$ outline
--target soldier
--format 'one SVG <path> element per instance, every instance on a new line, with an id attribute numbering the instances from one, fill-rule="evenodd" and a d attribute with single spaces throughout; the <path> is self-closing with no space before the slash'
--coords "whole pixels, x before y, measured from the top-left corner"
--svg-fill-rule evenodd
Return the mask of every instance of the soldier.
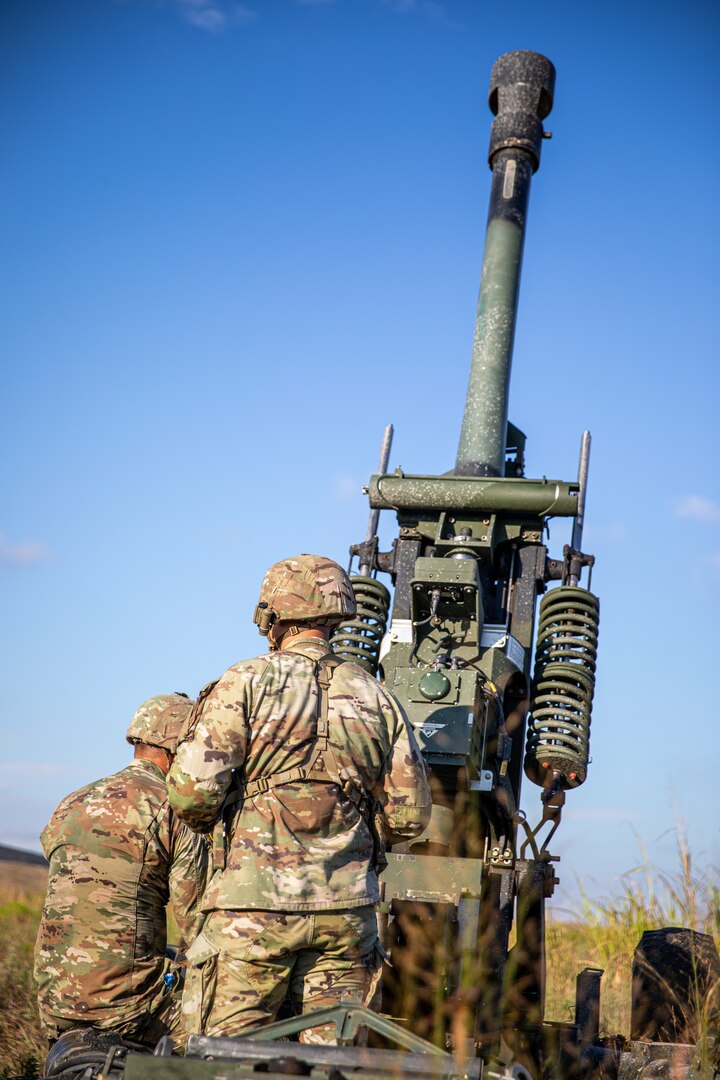
<path id="1" fill-rule="evenodd" d="M 178 1025 L 179 1013 L 178 972 L 166 957 L 166 906 L 170 900 L 182 939 L 180 949 L 195 936 L 199 914 L 198 904 L 207 876 L 207 842 L 178 821 L 168 805 L 165 777 L 174 755 L 180 730 L 194 705 L 183 693 L 154 696 L 138 708 L 125 736 L 135 748 L 133 761 L 121 771 L 76 791 L 61 802 L 40 838 L 50 864 L 48 888 L 35 950 L 35 972 L 41 1021 L 51 1045 L 72 1028 L 82 1046 L 97 1028 L 150 1047 Z M 74 1032 L 62 1044 L 73 1045 Z"/>
<path id="2" fill-rule="evenodd" d="M 185 1030 L 231 1036 L 274 1019 L 288 991 L 296 1013 L 346 1001 L 367 1002 L 379 968 L 375 906 L 380 897 L 374 859 L 372 808 L 377 805 L 390 842 L 419 836 L 429 820 L 431 799 L 424 765 L 413 734 L 397 702 L 370 674 L 328 651 L 332 627 L 356 611 L 352 587 L 343 569 L 328 558 L 303 555 L 276 563 L 266 572 L 254 620 L 271 645 L 270 654 L 237 664 L 202 692 L 168 778 L 169 800 L 180 818 L 196 830 L 207 829 L 220 819 L 224 834 L 215 845 L 216 871 L 202 905 L 209 917 L 188 954 L 187 980 L 183 1001 Z M 333 1031 L 318 1027 L 302 1034 L 303 1041 L 334 1042 Z"/>

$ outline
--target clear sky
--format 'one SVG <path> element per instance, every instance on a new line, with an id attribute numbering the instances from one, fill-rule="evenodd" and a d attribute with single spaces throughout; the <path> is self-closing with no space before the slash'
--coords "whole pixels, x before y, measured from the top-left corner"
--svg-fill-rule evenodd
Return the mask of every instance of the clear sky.
<path id="1" fill-rule="evenodd" d="M 0 7 L 0 283 L 3 417 L 0 454 L 0 563 L 3 756 L 0 765 L 0 842 L 38 849 L 38 835 L 61 796 L 125 762 L 124 730 L 138 703 L 157 692 L 197 690 L 231 663 L 262 650 L 250 617 L 265 566 L 298 550 L 326 553 L 345 563 L 348 545 L 364 537 L 368 509 L 360 488 L 375 469 L 384 424 L 397 428 L 390 467 L 437 474 L 454 463 L 467 378 L 489 190 L 487 88 L 492 60 L 510 48 L 543 51 L 558 67 L 556 97 L 541 169 L 533 181 L 509 415 L 528 435 L 528 475 L 574 480 L 582 429 L 593 432 L 585 548 L 598 556 L 593 582 L 603 605 L 589 780 L 569 798 L 557 839 L 563 902 L 580 878 L 597 894 L 638 861 L 636 834 L 663 866 L 672 862 L 673 830 L 684 820 L 698 865 L 720 865 L 717 640 L 720 576 L 718 430 L 720 8 L 709 0 L 514 0 L 74 0 L 5 0 Z M 537 790 L 527 781 L 523 801 L 531 819 L 537 814 Z M 568 530 L 552 526 L 551 555 L 559 558 Z"/>

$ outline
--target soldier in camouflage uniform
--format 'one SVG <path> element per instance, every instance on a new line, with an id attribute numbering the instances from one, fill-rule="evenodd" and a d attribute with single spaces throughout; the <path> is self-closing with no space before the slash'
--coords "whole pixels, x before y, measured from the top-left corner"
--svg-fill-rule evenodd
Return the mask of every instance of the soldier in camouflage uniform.
<path id="1" fill-rule="evenodd" d="M 274 564 L 264 578 L 254 620 L 270 640 L 271 653 L 235 665 L 201 693 L 168 778 L 169 799 L 177 814 L 193 829 L 204 830 L 216 823 L 216 870 L 202 904 L 209 917 L 188 954 L 187 980 L 183 1000 L 184 1028 L 212 1035 L 232 1035 L 273 1020 L 288 992 L 296 1013 L 346 1001 L 367 1002 L 379 968 L 375 906 L 379 898 L 371 820 L 371 807 L 378 806 L 389 842 L 418 837 L 429 820 L 431 799 L 424 765 L 413 734 L 397 702 L 369 673 L 329 652 L 328 640 L 333 626 L 356 611 L 352 588 L 345 572 L 328 558 L 303 555 Z M 304 1041 L 334 1041 L 333 1031 L 318 1027 L 303 1034 Z"/>
<path id="2" fill-rule="evenodd" d="M 168 805 L 165 776 L 173 758 L 180 730 L 194 705 L 184 694 L 168 694 L 149 699 L 136 712 L 127 731 L 127 740 L 136 747 L 134 760 L 120 772 L 80 789 L 63 800 L 40 837 L 49 865 L 48 889 L 35 950 L 35 973 L 41 1022 L 51 1044 L 70 1029 L 93 1027 L 149 1046 L 178 1026 L 180 994 L 173 990 L 179 975 L 166 957 L 166 906 L 170 900 L 184 944 L 192 940 L 198 930 L 199 900 L 207 878 L 207 842 L 178 820 Z"/>

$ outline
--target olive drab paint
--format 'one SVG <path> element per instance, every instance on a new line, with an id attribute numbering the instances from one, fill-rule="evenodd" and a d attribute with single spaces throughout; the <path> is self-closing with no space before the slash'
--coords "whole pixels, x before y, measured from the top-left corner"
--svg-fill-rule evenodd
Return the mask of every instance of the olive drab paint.
<path id="1" fill-rule="evenodd" d="M 457 475 L 504 476 L 504 471 L 509 384 L 531 175 L 538 169 L 544 129 L 542 123 L 552 109 L 556 69 L 549 60 L 539 54 L 521 51 L 505 54 L 493 64 L 488 103 L 496 117 L 492 126 L 488 160 L 493 176 L 469 382 L 455 468 Z"/>
<path id="2" fill-rule="evenodd" d="M 377 551 L 377 535 L 350 549 L 366 564 L 362 595 L 369 596 L 369 573 L 389 573 L 395 590 L 388 626 L 378 650 L 378 674 L 405 710 L 431 772 L 433 804 L 430 826 L 420 837 L 388 852 L 388 865 L 381 878 L 384 941 L 394 963 L 383 979 L 383 1011 L 394 1016 L 414 1015 L 413 1031 L 445 1047 L 457 1038 L 457 1016 L 449 1003 L 464 999 L 464 1035 L 488 1062 L 500 1052 L 500 1035 L 540 1073 L 548 1052 L 542 1028 L 545 988 L 544 904 L 557 882 L 548 845 L 560 821 L 565 792 L 583 782 L 587 773 L 599 606 L 588 590 L 568 587 L 592 567 L 593 557 L 567 547 L 561 559 L 550 559 L 545 537 L 550 517 L 579 518 L 587 483 L 587 468 L 577 480 L 530 479 L 524 475 L 524 434 L 508 421 L 509 382 L 531 177 L 539 168 L 545 121 L 553 104 L 555 73 L 550 61 L 536 53 L 516 52 L 503 55 L 492 68 L 489 102 L 494 115 L 488 159 L 493 176 L 469 382 L 455 468 L 436 477 L 387 470 L 371 478 L 367 490 L 372 511 L 391 510 L 397 515 L 398 535 L 390 552 Z M 530 827 L 520 810 L 523 773 L 542 786 L 542 821 Z M 352 655 L 361 632 L 355 623 L 351 633 L 341 626 L 331 641 L 338 655 Z M 541 611 L 541 638 L 534 680 L 532 667 L 538 599 L 550 584 L 560 582 Z M 439 1005 L 425 974 L 430 969 L 446 1003 Z M 372 632 L 373 609 L 367 604 L 368 635 Z M 572 531 L 579 549 L 582 530 Z"/>

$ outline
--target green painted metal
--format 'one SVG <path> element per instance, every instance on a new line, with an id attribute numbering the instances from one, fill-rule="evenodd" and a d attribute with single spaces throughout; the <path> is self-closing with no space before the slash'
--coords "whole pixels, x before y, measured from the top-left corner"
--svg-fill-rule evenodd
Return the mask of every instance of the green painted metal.
<path id="1" fill-rule="evenodd" d="M 271 1077 L 295 1074 L 324 1078 L 352 1076 L 364 1080 L 386 1080 L 391 1077 L 414 1077 L 418 1080 L 479 1080 L 484 1073 L 482 1061 L 452 1055 L 385 1016 L 353 1002 L 340 1003 L 263 1027 L 252 1028 L 234 1037 L 193 1035 L 189 1038 L 185 1060 L 127 1055 L 126 1080 L 240 1080 L 260 1074 Z M 325 1024 L 335 1024 L 337 1045 L 302 1043 L 289 1040 L 307 1030 Z M 354 1045 L 362 1031 L 371 1031 L 398 1049 L 386 1050 Z"/>
<path id="2" fill-rule="evenodd" d="M 357 1046 L 335 1046 L 224 1037 L 210 1038 L 200 1037 L 186 1059 L 128 1054 L 125 1063 L 126 1080 L 251 1080 L 260 1076 L 272 1080 L 280 1080 L 288 1075 L 306 1075 L 318 1080 L 339 1080 L 351 1077 L 361 1080 L 386 1080 L 412 1077 L 416 1080 L 480 1080 L 485 1074 L 480 1060 L 460 1060 L 428 1043 L 416 1051 L 383 1050 Z M 391 1025 L 394 1032 L 403 1032 L 395 1025 Z M 119 1077 L 117 1071 L 110 1076 Z"/>
<path id="3" fill-rule="evenodd" d="M 447 696 L 451 689 L 451 683 L 448 677 L 442 671 L 430 671 L 422 675 L 418 683 L 418 688 L 421 694 L 430 701 L 437 701 Z"/>
<path id="4" fill-rule="evenodd" d="M 313 1027 L 320 1027 L 324 1024 L 335 1024 L 338 1047 L 350 1047 L 357 1037 L 357 1032 L 363 1028 L 375 1031 L 400 1047 L 421 1054 L 445 1054 L 438 1047 L 395 1023 L 388 1017 L 359 1005 L 354 1001 L 341 1001 L 336 1005 L 329 1005 L 324 1009 L 319 1009 L 260 1027 L 251 1027 L 234 1038 L 242 1040 L 251 1039 L 260 1042 L 270 1042 L 296 1035 Z M 195 1038 L 190 1045 L 190 1050 L 198 1047 L 199 1040 Z"/>
<path id="5" fill-rule="evenodd" d="M 330 1006 L 268 1025 L 250 1029 L 236 1037 L 240 1039 L 254 1039 L 262 1041 L 271 1041 L 302 1033 L 310 1028 L 332 1023 L 336 1025 L 337 1045 L 352 1045 L 361 1029 L 366 1028 L 377 1032 L 404 1049 L 420 1053 L 430 1053 L 441 1056 L 444 1052 L 433 1044 L 413 1034 L 385 1016 L 352 1002 L 341 1002 L 335 1006 Z"/>
<path id="6" fill-rule="evenodd" d="M 384 903 L 388 903 L 395 897 L 406 899 L 419 899 L 433 903 L 446 903 L 458 905 L 462 896 L 480 897 L 484 867 L 482 860 L 478 859 L 438 856 L 388 853 L 388 865 L 382 874 Z"/>
<path id="7" fill-rule="evenodd" d="M 459 472 L 467 462 L 487 463 L 499 477 L 503 474 L 509 386 L 523 248 L 524 231 L 516 222 L 505 219 L 491 219 L 488 223 L 473 345 L 472 360 L 457 459 Z"/>
<path id="8" fill-rule="evenodd" d="M 522 478 L 407 475 L 388 474 L 372 476 L 369 485 L 370 507 L 400 511 L 431 511 L 456 510 L 462 507 L 462 512 L 482 511 L 488 513 L 505 512 L 526 513 L 547 516 L 574 517 L 577 511 L 578 483 L 544 479 L 534 480 Z"/>

